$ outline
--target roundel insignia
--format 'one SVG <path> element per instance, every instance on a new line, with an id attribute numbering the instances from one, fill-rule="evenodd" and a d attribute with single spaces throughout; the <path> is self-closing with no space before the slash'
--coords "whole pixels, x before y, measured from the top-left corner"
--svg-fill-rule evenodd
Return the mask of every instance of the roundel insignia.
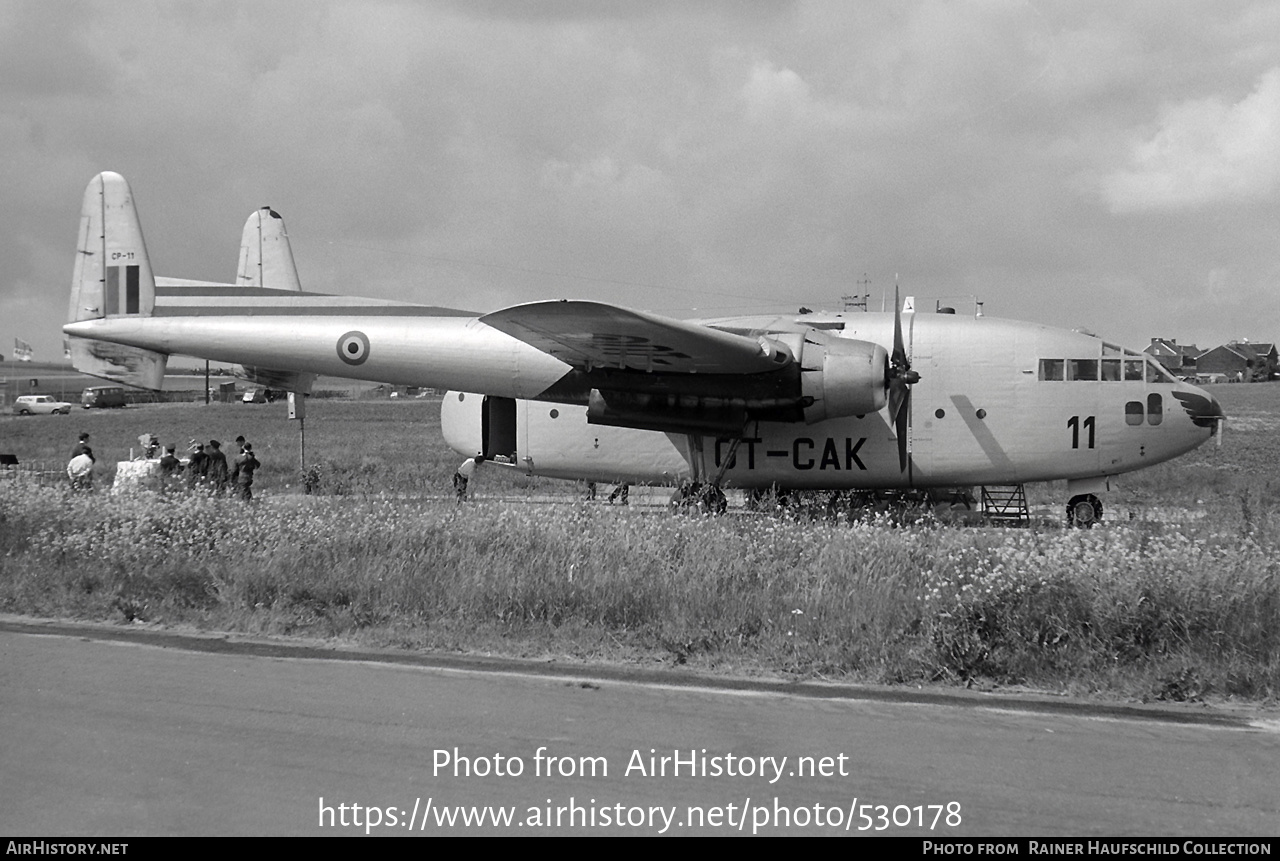
<path id="1" fill-rule="evenodd" d="M 351 331 L 342 335 L 337 341 L 337 353 L 339 358 L 348 365 L 359 365 L 365 362 L 368 357 L 370 348 L 368 337 L 360 331 Z"/>

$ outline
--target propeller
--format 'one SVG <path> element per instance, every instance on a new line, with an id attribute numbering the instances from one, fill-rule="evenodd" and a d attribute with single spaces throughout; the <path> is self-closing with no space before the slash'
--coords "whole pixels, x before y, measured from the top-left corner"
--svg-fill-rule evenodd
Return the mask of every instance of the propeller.
<path id="1" fill-rule="evenodd" d="M 889 416 L 895 427 L 899 453 L 900 471 L 906 471 L 908 462 L 908 432 L 910 417 L 911 386 L 920 379 L 920 375 L 911 369 L 911 364 L 904 345 L 901 317 L 901 306 L 898 288 L 895 284 L 894 344 L 887 373 Z"/>

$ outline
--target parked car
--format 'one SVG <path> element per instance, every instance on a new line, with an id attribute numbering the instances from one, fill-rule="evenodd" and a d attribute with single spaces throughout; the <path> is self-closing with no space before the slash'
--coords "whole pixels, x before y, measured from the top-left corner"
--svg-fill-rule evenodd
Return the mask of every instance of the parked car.
<path id="1" fill-rule="evenodd" d="M 81 398 L 81 406 L 86 409 L 95 408 L 120 408 L 126 406 L 126 402 L 124 388 L 117 386 L 98 386 L 86 388 L 83 392 Z"/>
<path id="2" fill-rule="evenodd" d="M 29 395 L 19 397 L 15 400 L 12 410 L 15 415 L 52 414 L 70 415 L 72 405 L 58 400 L 48 395 Z"/>
<path id="3" fill-rule="evenodd" d="M 271 402 L 275 400 L 275 392 L 267 388 L 257 388 L 246 391 L 240 401 L 245 404 L 261 404 Z"/>

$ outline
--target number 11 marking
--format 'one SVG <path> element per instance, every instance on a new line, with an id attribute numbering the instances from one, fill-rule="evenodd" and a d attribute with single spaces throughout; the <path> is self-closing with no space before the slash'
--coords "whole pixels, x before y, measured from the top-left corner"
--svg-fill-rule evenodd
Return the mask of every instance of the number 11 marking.
<path id="1" fill-rule="evenodd" d="M 1080 434 L 1081 422 L 1079 416 L 1073 416 L 1067 422 L 1067 426 L 1071 430 L 1072 440 L 1071 448 L 1075 449 L 1080 448 Z M 1086 416 L 1083 421 L 1083 427 L 1088 432 L 1086 449 L 1095 449 L 1095 416 Z"/>

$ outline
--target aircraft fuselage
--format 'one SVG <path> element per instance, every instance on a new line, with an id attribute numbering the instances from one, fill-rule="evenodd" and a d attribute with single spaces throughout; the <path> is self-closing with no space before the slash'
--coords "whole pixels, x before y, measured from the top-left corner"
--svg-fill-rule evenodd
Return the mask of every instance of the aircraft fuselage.
<path id="1" fill-rule="evenodd" d="M 690 458 L 700 458 L 698 474 L 715 475 L 725 463 L 724 485 L 737 487 L 854 488 L 940 487 L 1092 478 L 1115 475 L 1171 459 L 1204 443 L 1215 431 L 1217 404 L 1204 391 L 1169 376 L 1141 354 L 1119 349 L 1095 337 L 1043 325 L 991 318 L 917 313 L 911 321 L 911 354 L 921 380 L 913 386 L 908 469 L 900 470 L 895 431 L 885 411 L 812 423 L 752 422 L 734 454 L 728 437 L 706 437 L 692 448 L 684 435 L 587 424 L 584 406 L 518 400 L 510 410 L 513 464 L 533 474 L 608 481 L 671 483 L 693 475 Z M 481 397 L 450 392 L 442 410 L 446 439 L 460 453 L 475 454 L 486 450 Z M 843 336 L 891 345 L 893 315 L 869 313 L 845 316 Z"/>

